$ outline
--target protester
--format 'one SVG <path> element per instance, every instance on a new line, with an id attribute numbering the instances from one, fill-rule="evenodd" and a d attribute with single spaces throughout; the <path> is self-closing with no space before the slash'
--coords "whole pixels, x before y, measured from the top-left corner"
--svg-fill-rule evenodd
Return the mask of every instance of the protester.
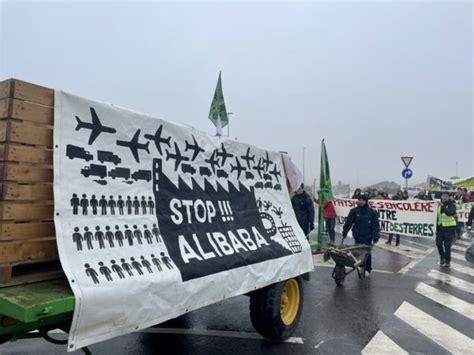
<path id="1" fill-rule="evenodd" d="M 446 267 L 450 267 L 451 255 L 451 247 L 453 240 L 455 237 L 457 223 L 455 218 L 456 214 L 456 208 L 455 203 L 451 200 L 448 192 L 443 192 L 441 198 L 441 202 L 438 206 L 437 213 L 437 228 L 436 243 L 440 257 L 440 265 Z"/>
<path id="2" fill-rule="evenodd" d="M 356 188 L 352 197 L 352 199 L 358 199 L 362 194 L 361 190 L 360 188 Z"/>
<path id="3" fill-rule="evenodd" d="M 330 245 L 334 245 L 335 241 L 335 231 L 336 217 L 337 217 L 334 205 L 332 201 L 327 201 L 324 203 L 323 210 L 323 217 L 325 221 L 325 226 L 329 237 L 329 241 L 328 244 Z M 319 200 L 315 198 L 315 202 L 319 205 Z"/>
<path id="4" fill-rule="evenodd" d="M 390 245 L 391 245 L 392 240 L 395 235 L 396 240 L 395 245 L 395 246 L 399 246 L 400 242 L 400 235 L 398 234 L 394 234 L 390 233 L 388 237 L 388 240 L 384 243 Z M 392 199 L 393 200 L 402 200 L 403 198 L 402 193 L 401 191 L 397 191 L 399 192 L 393 196 Z"/>
<path id="5" fill-rule="evenodd" d="M 453 198 L 454 198 L 455 201 L 459 201 L 460 203 L 462 200 L 464 192 L 463 189 L 464 188 L 458 187 L 456 192 Z"/>
<path id="6" fill-rule="evenodd" d="M 466 225 L 467 230 L 470 231 L 471 231 L 473 222 L 474 220 L 474 204 L 471 208 Z"/>
<path id="7" fill-rule="evenodd" d="M 427 201 L 428 200 L 432 200 L 432 198 L 430 194 L 427 194 L 425 189 L 422 189 L 415 197 L 415 199 L 423 200 Z"/>
<path id="8" fill-rule="evenodd" d="M 371 245 L 377 243 L 380 229 L 378 215 L 376 211 L 368 206 L 368 198 L 365 196 L 360 196 L 357 203 L 358 207 L 352 208 L 349 213 L 343 228 L 343 237 L 345 238 L 350 230 L 352 229 L 352 233 L 356 244 L 362 244 Z M 369 274 L 372 270 L 371 263 L 371 254 L 369 253 L 366 260 L 365 269 Z"/>
<path id="9" fill-rule="evenodd" d="M 298 222 L 300 226 L 304 232 L 306 236 L 314 229 L 314 214 L 315 216 L 314 206 L 313 202 L 311 198 L 304 189 L 304 184 L 302 184 L 297 190 L 295 194 L 292 198 L 292 205 Z"/>
<path id="10" fill-rule="evenodd" d="M 472 197 L 470 192 L 468 192 L 467 188 L 465 188 L 463 189 L 462 202 L 464 203 L 468 203 L 472 201 Z"/>
<path id="11" fill-rule="evenodd" d="M 407 191 L 408 190 L 404 190 L 402 193 L 402 200 L 407 200 L 409 199 L 409 195 Z"/>

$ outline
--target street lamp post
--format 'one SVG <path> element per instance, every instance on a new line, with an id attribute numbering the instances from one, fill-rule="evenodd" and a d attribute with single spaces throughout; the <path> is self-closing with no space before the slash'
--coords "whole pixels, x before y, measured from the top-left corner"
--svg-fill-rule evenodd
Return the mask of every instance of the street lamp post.
<path id="1" fill-rule="evenodd" d="M 228 121 L 227 128 L 228 126 L 227 131 L 228 136 L 230 139 L 230 118 Z M 228 112 L 227 115 L 229 116 L 233 114 L 233 112 Z"/>

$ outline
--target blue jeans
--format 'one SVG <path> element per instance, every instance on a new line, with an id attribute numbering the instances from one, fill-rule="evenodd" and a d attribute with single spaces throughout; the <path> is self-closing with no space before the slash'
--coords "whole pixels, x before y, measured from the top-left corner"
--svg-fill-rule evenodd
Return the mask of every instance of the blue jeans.
<path id="1" fill-rule="evenodd" d="M 327 232 L 328 232 L 329 238 L 331 242 L 335 242 L 335 219 L 333 219 L 325 218 L 325 224 Z"/>

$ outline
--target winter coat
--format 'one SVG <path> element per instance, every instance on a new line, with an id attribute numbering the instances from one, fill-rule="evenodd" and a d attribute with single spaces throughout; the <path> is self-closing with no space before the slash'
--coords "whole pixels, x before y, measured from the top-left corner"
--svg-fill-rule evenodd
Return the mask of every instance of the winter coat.
<path id="1" fill-rule="evenodd" d="M 474 220 L 474 204 L 471 208 L 470 212 L 468 217 L 467 226 L 472 226 L 472 224 Z"/>
<path id="2" fill-rule="evenodd" d="M 333 204 L 332 201 L 329 201 L 324 203 L 323 212 L 323 217 L 326 219 L 334 219 L 337 217 L 335 209 Z"/>
<path id="3" fill-rule="evenodd" d="M 311 228 L 314 224 L 314 205 L 312 200 L 310 196 L 304 191 L 300 194 L 295 194 L 292 198 L 292 205 L 298 222 L 300 226 L 303 230 L 306 235 L 310 233 Z"/>
<path id="4" fill-rule="evenodd" d="M 366 205 L 362 207 L 356 207 L 350 210 L 348 217 L 346 219 L 343 229 L 343 235 L 345 238 L 352 227 L 352 233 L 356 243 L 363 244 L 372 244 L 372 242 L 376 243 L 378 241 L 380 228 L 378 215 L 375 210 Z"/>

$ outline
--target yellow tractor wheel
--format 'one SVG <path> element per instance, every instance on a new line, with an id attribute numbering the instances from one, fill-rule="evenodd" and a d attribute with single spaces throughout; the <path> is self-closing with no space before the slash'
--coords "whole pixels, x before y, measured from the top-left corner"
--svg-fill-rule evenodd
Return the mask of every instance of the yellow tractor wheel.
<path id="1" fill-rule="evenodd" d="M 285 339 L 292 335 L 298 324 L 301 316 L 303 301 L 303 283 L 301 277 L 291 279 L 277 283 L 251 293 L 250 296 L 250 314 L 253 326 L 257 331 L 265 337 L 271 339 Z"/>

